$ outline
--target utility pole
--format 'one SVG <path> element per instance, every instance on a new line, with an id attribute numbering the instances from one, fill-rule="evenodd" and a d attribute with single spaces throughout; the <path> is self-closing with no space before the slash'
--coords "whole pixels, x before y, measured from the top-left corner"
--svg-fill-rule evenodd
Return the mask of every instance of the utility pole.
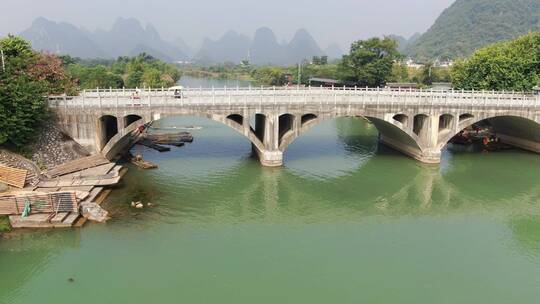
<path id="1" fill-rule="evenodd" d="M 2 49 L 0 49 L 0 52 L 2 64 L 2 69 L 4 73 L 5 71 L 5 66 L 4 53 Z"/>
<path id="2" fill-rule="evenodd" d="M 301 63 L 298 63 L 298 82 L 297 80 L 298 87 L 300 87 L 301 81 Z"/>

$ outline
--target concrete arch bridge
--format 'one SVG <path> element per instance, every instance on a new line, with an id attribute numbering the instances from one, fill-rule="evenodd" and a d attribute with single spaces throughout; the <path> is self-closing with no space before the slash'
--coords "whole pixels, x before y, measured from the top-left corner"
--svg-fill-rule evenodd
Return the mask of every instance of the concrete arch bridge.
<path id="1" fill-rule="evenodd" d="M 381 142 L 424 163 L 439 163 L 442 149 L 451 138 L 470 125 L 485 120 L 490 122 L 503 142 L 540 154 L 540 96 L 531 93 L 497 92 L 402 90 L 359 88 L 309 88 L 259 88 L 185 89 L 180 97 L 166 90 L 101 90 L 85 91 L 77 96 L 50 96 L 49 106 L 56 114 L 59 123 L 70 136 L 94 153 L 102 153 L 111 159 L 131 146 L 135 128 L 144 122 L 171 116 L 202 116 L 227 125 L 248 138 L 263 166 L 280 166 L 283 162 L 283 154 L 291 143 L 310 128 L 325 120 L 341 117 L 365 117 L 378 129 Z"/>

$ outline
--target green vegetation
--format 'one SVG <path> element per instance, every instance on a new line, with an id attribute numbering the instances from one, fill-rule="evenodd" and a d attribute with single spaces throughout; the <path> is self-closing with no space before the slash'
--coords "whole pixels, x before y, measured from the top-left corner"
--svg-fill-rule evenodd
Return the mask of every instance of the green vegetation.
<path id="1" fill-rule="evenodd" d="M 9 220 L 10 219 L 6 216 L 0 216 L 0 233 L 3 232 L 8 232 L 11 230 L 11 226 Z"/>
<path id="2" fill-rule="evenodd" d="M 461 89 L 494 90 L 510 90 L 527 91 L 532 89 L 536 85 L 540 84 L 540 32 L 529 34 L 512 41 L 492 45 L 479 50 L 471 57 L 465 60 L 458 61 L 452 71 L 452 75 L 454 86 Z"/>
<path id="3" fill-rule="evenodd" d="M 429 30 L 410 46 L 406 50 L 406 54 L 423 61 L 437 58 L 444 59 L 453 59 L 468 56 L 481 47 L 504 40 L 512 39 L 529 32 L 540 29 L 540 1 L 536 0 L 457 0 L 452 6 L 444 11 Z"/>
<path id="4" fill-rule="evenodd" d="M 144 53 L 133 58 L 121 57 L 116 60 L 91 60 L 85 61 L 67 56 L 60 57 L 46 53 L 34 52 L 27 41 L 12 35 L 0 40 L 0 47 L 3 51 L 5 59 L 5 69 L 0 70 L 0 144 L 23 152 L 25 145 L 36 135 L 35 131 L 48 116 L 48 112 L 46 96 L 52 94 L 75 93 L 78 89 L 109 88 L 119 88 L 152 87 L 157 88 L 174 86 L 182 74 L 176 66 L 159 61 Z"/>
<path id="5" fill-rule="evenodd" d="M 286 69 L 279 67 L 273 67 L 263 67 L 255 69 L 251 72 L 254 82 L 259 85 L 274 86 L 281 86 L 286 84 L 285 73 L 287 73 Z"/>
<path id="6" fill-rule="evenodd" d="M 391 38 L 387 37 L 383 39 L 377 38 L 373 38 L 366 40 L 361 40 L 357 41 L 352 44 L 350 54 L 344 56 L 341 62 L 339 72 L 339 78 L 344 81 L 352 82 L 360 86 L 364 86 L 377 87 L 383 85 L 389 80 L 393 70 L 394 62 L 401 58 L 397 48 L 397 42 Z"/>
<path id="7" fill-rule="evenodd" d="M 87 60 L 75 59 L 65 55 L 63 59 L 66 69 L 77 85 L 80 89 L 111 88 L 134 88 L 151 87 L 156 88 L 173 86 L 181 78 L 181 72 L 176 66 L 163 62 L 144 53 L 132 58 L 126 57 L 120 57 L 116 60 L 112 61 L 100 60 Z"/>
<path id="8" fill-rule="evenodd" d="M 61 93 L 72 88 L 70 81 L 62 68 L 61 61 L 54 55 L 38 53 L 34 52 L 27 41 L 13 36 L 9 36 L 0 40 L 0 47 L 3 51 L 5 56 L 5 70 L 0 70 L 0 145 L 7 145 L 19 149 L 32 139 L 35 134 L 35 130 L 44 120 L 48 115 L 45 95 L 53 93 Z"/>

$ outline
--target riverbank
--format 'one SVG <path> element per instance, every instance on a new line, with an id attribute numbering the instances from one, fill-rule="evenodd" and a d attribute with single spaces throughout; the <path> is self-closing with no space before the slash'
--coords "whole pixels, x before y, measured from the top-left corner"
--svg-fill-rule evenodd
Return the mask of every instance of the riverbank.
<path id="1" fill-rule="evenodd" d="M 43 126 L 37 140 L 28 147 L 33 159 L 28 159 L 21 155 L 4 149 L 0 149 L 0 165 L 4 170 L 11 170 L 24 177 L 20 184 L 11 184 L 4 192 L 0 193 L 0 216 L 4 216 L 4 230 L 7 230 L 6 220 L 11 228 L 53 228 L 80 227 L 86 222 L 86 218 L 102 221 L 106 219 L 106 212 L 99 207 L 109 193 L 108 188 L 117 184 L 125 174 L 127 169 L 120 165 L 111 162 L 99 155 L 92 156 L 71 138 L 64 134 L 58 126 L 52 121 Z"/>

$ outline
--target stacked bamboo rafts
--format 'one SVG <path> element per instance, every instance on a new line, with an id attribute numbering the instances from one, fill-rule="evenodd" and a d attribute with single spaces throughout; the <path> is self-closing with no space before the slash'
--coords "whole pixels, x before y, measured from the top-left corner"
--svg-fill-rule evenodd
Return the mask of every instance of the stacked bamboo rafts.
<path id="1" fill-rule="evenodd" d="M 27 174 L 27 170 L 14 168 L 3 166 L 0 165 L 0 182 L 19 188 L 24 188 L 26 180 Z"/>
<path id="2" fill-rule="evenodd" d="M 44 177 L 39 182 L 32 192 L 21 192 L 0 197 L 0 214 L 9 215 L 10 221 L 13 227 L 18 228 L 28 227 L 41 228 L 66 227 L 77 226 L 79 222 L 84 222 L 80 215 L 79 206 L 84 203 L 101 202 L 108 191 L 104 191 L 104 187 L 114 185 L 118 183 L 127 170 L 121 166 L 111 162 L 99 155 L 79 159 L 56 167 L 44 173 Z"/>

